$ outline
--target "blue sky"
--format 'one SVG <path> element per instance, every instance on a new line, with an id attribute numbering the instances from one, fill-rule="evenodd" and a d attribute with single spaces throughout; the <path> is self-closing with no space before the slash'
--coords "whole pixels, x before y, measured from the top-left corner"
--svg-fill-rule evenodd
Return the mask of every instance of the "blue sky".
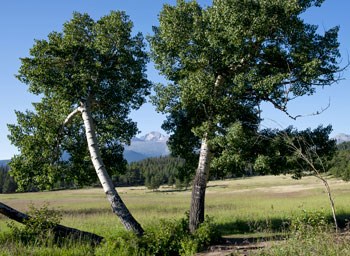
<path id="1" fill-rule="evenodd" d="M 157 16 L 164 3 L 175 4 L 175 0 L 68 0 L 53 1 L 33 0 L 28 1 L 20 0 L 2 0 L 0 4 L 0 29 L 1 33 L 0 50 L 0 159 L 9 159 L 18 151 L 11 145 L 7 138 L 8 133 L 7 124 L 16 122 L 14 110 L 24 111 L 31 108 L 31 103 L 40 99 L 28 93 L 26 85 L 20 83 L 15 77 L 20 65 L 19 58 L 27 56 L 30 49 L 33 45 L 35 39 L 44 39 L 52 31 L 60 31 L 64 22 L 70 19 L 74 11 L 85 12 L 95 19 L 107 14 L 112 10 L 125 10 L 134 23 L 134 31 L 140 31 L 145 35 L 150 34 L 152 25 L 157 25 Z M 290 105 L 290 112 L 294 115 L 307 115 L 294 121 L 265 103 L 262 107 L 264 120 L 261 127 L 271 127 L 284 128 L 291 124 L 301 130 L 309 127 L 314 128 L 321 124 L 325 125 L 333 124 L 333 135 L 340 133 L 350 133 L 348 113 L 350 113 L 350 99 L 349 70 L 342 73 L 343 80 L 339 83 L 319 91 L 313 96 L 300 98 Z M 340 48 L 345 66 L 349 58 L 350 40 L 350 23 L 349 19 L 350 1 L 346 0 L 326 0 L 321 8 L 314 8 L 305 13 L 303 17 L 307 22 L 318 25 L 321 32 L 339 24 L 340 28 L 339 40 L 341 44 Z M 161 131 L 160 127 L 165 117 L 160 114 L 156 113 L 153 106 L 146 104 L 138 112 L 133 112 L 131 117 L 137 122 L 142 134 L 152 131 Z M 148 78 L 154 82 L 164 82 L 150 63 L 148 70 Z M 315 116 L 306 116 L 327 106 L 330 101 L 330 106 L 323 114 Z M 199 0 L 200 5 L 211 5 L 211 0 Z"/>

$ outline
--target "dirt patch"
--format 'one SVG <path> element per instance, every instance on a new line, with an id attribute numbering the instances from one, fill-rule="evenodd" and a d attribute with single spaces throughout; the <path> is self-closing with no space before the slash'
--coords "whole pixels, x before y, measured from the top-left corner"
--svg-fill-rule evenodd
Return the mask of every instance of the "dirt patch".
<path id="1" fill-rule="evenodd" d="M 223 244 L 210 246 L 207 250 L 196 254 L 198 256 L 224 256 L 233 255 L 246 256 L 251 255 L 254 251 L 267 248 L 271 246 L 276 243 L 281 242 L 281 238 L 277 238 L 276 240 L 271 240 L 263 241 L 259 239 L 253 238 L 226 238 Z"/>

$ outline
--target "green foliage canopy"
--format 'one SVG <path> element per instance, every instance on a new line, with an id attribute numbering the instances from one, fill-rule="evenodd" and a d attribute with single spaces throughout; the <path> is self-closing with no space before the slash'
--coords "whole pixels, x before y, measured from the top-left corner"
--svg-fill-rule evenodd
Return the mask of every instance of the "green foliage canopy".
<path id="1" fill-rule="evenodd" d="M 106 164 L 112 172 L 124 169 L 126 163 L 122 155 L 123 150 L 122 143 L 128 143 L 130 139 L 137 131 L 136 124 L 127 117 L 132 108 L 137 109 L 144 101 L 144 96 L 148 94 L 150 83 L 147 79 L 145 73 L 148 57 L 144 50 L 145 46 L 141 33 L 131 36 L 132 23 L 124 12 L 114 11 L 95 22 L 88 14 L 74 13 L 72 19 L 64 24 L 62 32 L 53 32 L 49 34 L 47 39 L 36 40 L 30 51 L 30 56 L 21 59 L 22 64 L 17 75 L 18 79 L 28 85 L 29 92 L 39 95 L 42 99 L 39 103 L 33 103 L 35 111 L 17 112 L 17 124 L 9 124 L 11 142 L 19 149 L 20 153 L 11 160 L 11 172 L 18 183 L 20 189 L 25 189 L 31 186 L 41 189 L 52 187 L 60 179 L 69 180 L 78 185 L 88 184 L 96 178 L 88 155 L 82 120 L 77 118 L 70 119 L 70 124 L 63 127 L 66 117 L 82 104 L 89 103 L 94 121 L 100 147 Z"/>
<path id="2" fill-rule="evenodd" d="M 278 0 L 264 1 L 215 0 L 213 5 L 204 9 L 195 1 L 178 0 L 176 6 L 165 5 L 159 17 L 160 25 L 154 28 L 154 36 L 149 38 L 156 67 L 173 83 L 166 86 L 159 85 L 157 89 L 158 95 L 156 102 L 159 110 L 169 113 L 175 110 L 185 109 L 189 112 L 195 112 L 197 119 L 202 119 L 194 126 L 207 130 L 208 126 L 205 122 L 210 117 L 215 124 L 230 120 L 248 102 L 256 104 L 262 100 L 271 102 L 275 107 L 286 111 L 286 103 L 294 97 L 313 94 L 317 87 L 331 84 L 336 80 L 334 75 L 338 70 L 337 60 L 339 56 L 337 36 L 339 27 L 331 28 L 322 35 L 317 33 L 317 26 L 304 23 L 300 16 L 308 7 L 320 5 L 322 1 L 282 1 Z"/>
<path id="3" fill-rule="evenodd" d="M 350 179 L 350 142 L 344 142 L 338 145 L 337 146 L 338 150 L 337 151 L 332 159 L 329 164 L 330 164 L 331 168 L 330 169 L 330 173 L 347 181 L 349 181 Z"/>
<path id="4" fill-rule="evenodd" d="M 227 136 L 219 136 L 215 139 L 217 146 L 212 150 L 217 150 L 220 154 L 214 158 L 212 165 L 214 172 L 211 174 L 220 177 L 234 177 L 244 175 L 250 175 L 283 174 L 290 173 L 296 178 L 300 178 L 305 173 L 309 174 L 313 171 L 307 163 L 301 159 L 299 153 L 306 155 L 310 161 L 320 172 L 324 172 L 328 171 L 330 167 L 329 163 L 336 151 L 336 141 L 329 138 L 332 129 L 331 125 L 325 126 L 319 126 L 314 129 L 309 128 L 300 131 L 291 126 L 283 130 L 275 129 L 264 129 L 254 133 L 244 130 L 240 124 L 236 122 L 229 130 Z M 296 153 L 296 149 L 301 150 Z"/>
<path id="5" fill-rule="evenodd" d="M 337 61 L 340 56 L 338 48 L 339 44 L 337 39 L 339 27 L 334 27 L 320 34 L 317 26 L 305 23 L 301 16 L 308 8 L 321 5 L 323 1 L 307 0 L 293 0 L 289 1 L 273 0 L 269 1 L 214 0 L 212 6 L 203 8 L 195 1 L 178 0 L 175 6 L 165 5 L 159 16 L 159 26 L 153 28 L 154 35 L 149 38 L 153 59 L 157 68 L 172 83 L 156 86 L 156 96 L 153 100 L 159 111 L 169 115 L 162 128 L 174 133 L 170 138 L 170 148 L 174 154 L 190 160 L 194 159 L 194 153 L 198 152 L 200 140 L 207 135 L 211 139 L 218 135 L 231 136 L 237 122 L 243 125 L 243 130 L 256 130 L 259 122 L 259 104 L 264 100 L 288 114 L 287 103 L 297 97 L 314 94 L 318 88 L 333 84 L 337 80 L 336 73 L 340 70 Z"/>

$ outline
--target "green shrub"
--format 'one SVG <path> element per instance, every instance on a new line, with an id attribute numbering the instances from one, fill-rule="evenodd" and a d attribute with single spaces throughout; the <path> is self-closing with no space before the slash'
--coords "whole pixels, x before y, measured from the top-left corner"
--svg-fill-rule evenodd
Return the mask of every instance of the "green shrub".
<path id="1" fill-rule="evenodd" d="M 188 217 L 177 220 L 161 220 L 158 224 L 148 228 L 142 237 L 138 237 L 131 233 L 126 231 L 118 233 L 116 237 L 111 239 L 95 250 L 95 255 L 118 255 L 122 256 L 137 255 L 160 255 L 181 255 L 185 256 L 190 255 L 194 255 L 197 251 L 202 249 L 214 242 L 218 241 L 219 237 L 220 237 L 212 218 L 207 217 L 205 222 L 201 224 L 197 231 L 193 234 L 190 233 L 188 229 Z"/>
<path id="2" fill-rule="evenodd" d="M 183 218 L 179 220 L 161 220 L 158 224 L 147 230 L 142 240 L 143 249 L 147 255 L 179 255 L 181 248 L 181 242 L 187 239 L 190 235 L 188 229 L 188 223 L 187 219 Z"/>
<path id="3" fill-rule="evenodd" d="M 348 236 L 342 236 L 331 231 L 320 231 L 319 227 L 307 226 L 307 229 L 304 229 L 302 233 L 301 229 L 296 233 L 292 233 L 286 240 L 274 243 L 270 246 L 264 249 L 259 250 L 254 253 L 248 255 L 273 256 L 293 256 L 298 255 L 323 256 L 335 256 L 350 255 L 350 241 Z"/>
<path id="4" fill-rule="evenodd" d="M 214 243 L 220 242 L 221 238 L 220 233 L 217 226 L 214 222 L 213 218 L 206 216 L 206 220 L 200 225 L 193 235 L 193 239 L 196 243 L 199 250 L 201 250 L 210 245 Z"/>
<path id="5" fill-rule="evenodd" d="M 206 219 L 192 235 L 188 229 L 188 216 L 179 220 L 162 220 L 158 225 L 154 226 L 151 230 L 147 231 L 144 237 L 144 247 L 147 255 L 192 255 L 196 252 L 203 249 L 213 243 L 218 241 L 220 237 L 217 227 L 211 217 L 207 216 Z"/>
<path id="6" fill-rule="evenodd" d="M 309 211 L 303 210 L 302 214 L 297 215 L 291 218 L 290 223 L 290 230 L 292 234 L 297 235 L 302 237 L 314 235 L 315 231 L 317 233 L 321 232 L 328 231 L 330 230 L 330 226 L 327 220 L 327 215 L 323 212 L 325 211 Z"/>
<path id="7" fill-rule="evenodd" d="M 140 238 L 135 235 L 134 233 L 123 230 L 122 230 L 118 232 L 112 237 L 107 240 L 104 240 L 104 243 L 95 249 L 95 251 L 94 255 L 99 256 L 115 255 L 122 256 L 135 256 L 144 255 L 141 253 Z"/>
<path id="8" fill-rule="evenodd" d="M 25 243 L 40 244 L 45 244 L 52 243 L 54 237 L 52 232 L 52 228 L 58 224 L 61 219 L 61 215 L 56 211 L 48 208 L 48 204 L 46 203 L 40 208 L 36 208 L 31 204 L 29 208 L 28 215 L 31 216 L 28 220 L 25 220 L 24 224 L 25 225 L 21 227 L 12 222 L 8 223 L 10 229 L 15 240 L 19 240 Z"/>

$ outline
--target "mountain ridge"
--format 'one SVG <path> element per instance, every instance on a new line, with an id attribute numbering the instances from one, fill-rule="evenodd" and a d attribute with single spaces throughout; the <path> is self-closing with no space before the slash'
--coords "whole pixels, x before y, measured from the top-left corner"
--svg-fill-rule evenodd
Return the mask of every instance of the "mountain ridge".
<path id="1" fill-rule="evenodd" d="M 134 137 L 131 141 L 130 145 L 125 146 L 124 154 L 124 158 L 129 162 L 133 162 L 142 160 L 146 158 L 153 157 L 165 156 L 170 154 L 169 147 L 168 149 L 167 143 L 169 136 L 162 135 L 160 132 L 152 131 L 140 137 Z"/>
<path id="2" fill-rule="evenodd" d="M 332 138 L 336 140 L 337 144 L 340 144 L 344 142 L 349 142 L 350 140 L 350 135 L 348 134 L 342 133 L 340 133 L 336 135 Z"/>

